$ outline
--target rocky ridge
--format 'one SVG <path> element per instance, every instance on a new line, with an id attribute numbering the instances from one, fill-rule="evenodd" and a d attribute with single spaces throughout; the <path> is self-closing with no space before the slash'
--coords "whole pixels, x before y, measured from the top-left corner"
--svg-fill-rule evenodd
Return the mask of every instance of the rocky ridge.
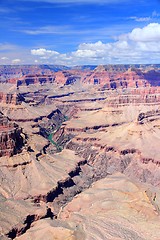
<path id="1" fill-rule="evenodd" d="M 22 130 L 17 124 L 10 122 L 8 118 L 6 117 L 1 113 L 0 114 L 0 152 L 0 157 L 4 156 L 8 156 L 9 157 L 21 151 L 21 149 L 24 144 L 25 140 L 23 137 Z"/>
<path id="2" fill-rule="evenodd" d="M 1 201 L 0 201 L 2 212 L 0 216 L 1 234 L 1 239 L 44 239 L 47 233 L 48 239 L 56 238 L 61 239 L 67 237 L 71 239 L 148 239 L 159 239 L 158 225 L 159 221 L 159 189 L 160 181 L 159 140 L 160 120 L 159 97 L 159 88 L 151 85 L 144 77 L 144 73 L 127 68 L 101 66 L 94 70 L 85 70 L 92 74 L 87 76 L 83 84 L 77 74 L 80 70 L 66 70 L 64 80 L 62 72 L 57 73 L 58 78 L 51 83 L 44 81 L 42 85 L 39 80 L 31 84 L 15 85 L 14 90 L 22 100 L 17 104 L 0 102 L 0 108 L 3 113 L 2 125 L 7 126 L 6 132 L 10 137 L 8 126 L 13 126 L 15 120 L 23 130 L 23 135 L 20 131 L 20 135 L 25 141 L 25 147 L 20 151 L 14 152 L 9 155 L 5 154 L 0 158 L 1 174 Z M 107 82 L 111 85 L 113 76 L 117 88 L 105 86 Z M 99 83 L 95 83 L 92 79 L 99 78 L 103 77 Z M 127 87 L 119 84 L 122 80 L 127 83 Z M 74 71 L 74 77 L 72 82 L 70 72 Z M 5 143 L 2 147 L 5 151 L 7 144 L 5 136 Z M 18 150 L 19 143 L 13 147 Z M 83 72 L 83 76 L 87 73 Z"/>

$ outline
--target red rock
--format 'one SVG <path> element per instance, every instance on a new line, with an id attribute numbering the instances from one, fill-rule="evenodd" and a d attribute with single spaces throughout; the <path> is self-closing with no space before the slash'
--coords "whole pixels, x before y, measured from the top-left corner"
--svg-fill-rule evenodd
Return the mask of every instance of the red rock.
<path id="1" fill-rule="evenodd" d="M 18 152 L 20 152 L 23 145 L 23 139 L 21 135 L 22 129 L 19 128 L 18 125 L 14 124 L 9 122 L 8 118 L 6 117 L 1 113 L 0 114 L 0 157 L 5 156 L 9 156 L 9 157 Z"/>

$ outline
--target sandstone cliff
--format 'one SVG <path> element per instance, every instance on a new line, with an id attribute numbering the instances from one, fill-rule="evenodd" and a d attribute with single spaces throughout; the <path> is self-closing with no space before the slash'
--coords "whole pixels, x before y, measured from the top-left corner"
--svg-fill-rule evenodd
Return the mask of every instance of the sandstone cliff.
<path id="1" fill-rule="evenodd" d="M 155 69 L 154 80 L 151 76 L 152 66 L 127 66 L 111 65 L 109 66 L 100 66 L 95 69 L 85 68 L 82 72 L 80 68 L 70 69 L 62 69 L 58 72 L 40 71 L 33 68 L 33 72 L 26 71 L 24 76 L 18 76 L 19 86 L 13 83 L 9 85 L 10 94 L 16 94 L 21 97 L 21 101 L 17 104 L 13 97 L 4 97 L 7 92 L 4 88 L 0 109 L 4 113 L 0 115 L 0 136 L 1 140 L 0 151 L 0 206 L 2 210 L 0 216 L 1 234 L 0 239 L 50 239 L 54 237 L 58 239 L 104 239 L 123 239 L 148 240 L 153 239 L 158 240 L 160 236 L 158 231 L 159 225 L 159 206 L 160 166 L 159 151 L 160 137 L 160 92 L 159 87 L 151 86 L 153 81 L 154 85 L 158 85 L 158 65 Z M 146 76 L 149 71 L 148 81 Z"/>
<path id="2" fill-rule="evenodd" d="M 14 124 L 9 121 L 7 117 L 5 117 L 1 112 L 0 114 L 0 157 L 4 156 L 8 156 L 9 157 L 21 151 L 21 149 L 24 143 L 23 142 L 24 140 L 21 134 L 22 133 L 22 129 L 17 126 L 19 125 Z"/>

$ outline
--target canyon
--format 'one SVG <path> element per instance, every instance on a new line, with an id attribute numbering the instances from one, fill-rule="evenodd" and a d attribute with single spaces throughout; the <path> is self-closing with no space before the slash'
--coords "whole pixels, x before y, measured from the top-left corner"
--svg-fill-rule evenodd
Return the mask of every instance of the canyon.
<path id="1" fill-rule="evenodd" d="M 49 65 L 29 66 L 0 66 L 0 73 L 0 207 L 0 239 L 4 240 L 11 239 L 23 240 L 30 239 L 62 239 L 81 240 L 86 239 L 90 240 L 107 239 L 160 240 L 160 234 L 160 149 L 160 65 L 120 65 L 82 66 L 70 67 Z"/>

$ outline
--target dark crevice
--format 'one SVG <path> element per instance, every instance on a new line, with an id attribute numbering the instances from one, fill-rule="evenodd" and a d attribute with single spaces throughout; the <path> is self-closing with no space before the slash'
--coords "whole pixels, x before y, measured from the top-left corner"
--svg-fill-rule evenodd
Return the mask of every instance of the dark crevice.
<path id="1" fill-rule="evenodd" d="M 63 182 L 59 182 L 58 184 L 60 187 L 61 188 L 69 188 L 75 185 L 75 184 L 72 179 L 73 178 L 71 178 L 67 179 L 67 180 Z"/>
<path id="2" fill-rule="evenodd" d="M 69 173 L 67 174 L 72 178 L 75 176 L 80 174 L 81 170 L 82 169 L 78 166 L 77 168 Z"/>
<path id="3" fill-rule="evenodd" d="M 46 151 L 47 149 L 50 145 L 50 143 L 46 145 L 43 147 L 43 153 L 46 154 L 48 153 Z"/>
<path id="4" fill-rule="evenodd" d="M 58 185 L 56 189 L 48 193 L 46 197 L 46 202 L 54 202 L 52 201 L 60 195 L 63 194 L 63 189 L 65 188 L 69 188 L 75 185 L 75 184 L 71 178 L 67 179 L 66 181 L 62 182 L 58 182 Z"/>
<path id="5" fill-rule="evenodd" d="M 45 216 L 40 219 L 50 218 L 51 219 L 56 218 L 56 217 L 52 211 L 51 208 L 47 207 L 47 212 Z"/>
<path id="6" fill-rule="evenodd" d="M 39 157 L 43 154 L 41 153 L 37 153 L 36 156 L 36 160 L 39 161 Z"/>
<path id="7" fill-rule="evenodd" d="M 8 234 L 6 234 L 8 238 L 12 239 L 16 238 L 18 230 L 17 228 L 13 228 Z"/>
<path id="8" fill-rule="evenodd" d="M 127 149 L 123 150 L 119 153 L 122 155 L 133 154 L 137 152 L 137 150 L 135 149 Z"/>
<path id="9" fill-rule="evenodd" d="M 36 219 L 36 215 L 28 215 L 25 220 L 24 223 L 24 227 L 20 229 L 16 228 L 14 228 L 7 234 L 6 235 L 7 237 L 11 239 L 15 239 L 16 237 L 21 235 L 25 233 L 31 226 L 32 222 L 34 222 Z"/>
<path id="10" fill-rule="evenodd" d="M 46 202 L 53 202 L 53 200 L 61 194 L 63 194 L 63 189 L 59 186 L 54 190 L 49 192 L 46 197 Z"/>
<path id="11" fill-rule="evenodd" d="M 26 226 L 21 230 L 21 234 L 24 234 L 31 226 L 32 222 L 36 221 L 35 220 L 35 215 L 28 215 L 25 221 L 24 220 L 24 224 L 26 224 Z"/>

